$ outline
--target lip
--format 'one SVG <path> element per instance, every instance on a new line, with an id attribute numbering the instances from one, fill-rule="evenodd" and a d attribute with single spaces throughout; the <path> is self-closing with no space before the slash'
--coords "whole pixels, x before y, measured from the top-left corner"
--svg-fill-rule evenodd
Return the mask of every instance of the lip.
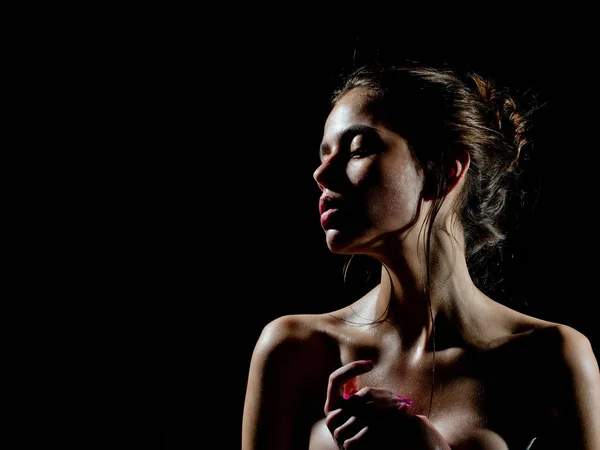
<path id="1" fill-rule="evenodd" d="M 322 215 L 329 210 L 333 209 L 337 209 L 341 202 L 339 198 L 326 195 L 320 197 L 319 202 L 319 211 L 320 215 Z"/>
<path id="2" fill-rule="evenodd" d="M 327 229 L 330 227 L 332 220 L 334 220 L 335 215 L 338 211 L 338 209 L 336 208 L 329 208 L 324 211 L 321 215 L 320 220 L 321 225 L 323 229 Z"/>
<path id="3" fill-rule="evenodd" d="M 320 222 L 323 229 L 326 230 L 330 228 L 335 225 L 335 218 L 338 212 L 342 206 L 342 198 L 337 196 L 333 196 L 329 194 L 323 194 L 319 200 L 319 204 Z"/>

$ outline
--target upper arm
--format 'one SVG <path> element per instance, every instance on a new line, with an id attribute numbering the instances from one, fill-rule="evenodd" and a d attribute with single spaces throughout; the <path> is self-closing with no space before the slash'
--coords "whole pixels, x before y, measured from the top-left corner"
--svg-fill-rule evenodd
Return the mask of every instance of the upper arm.
<path id="1" fill-rule="evenodd" d="M 560 340 L 560 356 L 556 392 L 548 394 L 556 395 L 558 399 L 557 410 L 561 435 L 558 440 L 562 441 L 566 448 L 591 450 L 600 449 L 600 375 L 598 363 L 589 340 L 585 335 L 574 329 L 567 326 L 559 326 L 558 333 Z"/>
<path id="2" fill-rule="evenodd" d="M 294 433 L 294 426 L 298 420 L 301 408 L 301 397 L 311 376 L 309 368 L 310 349 L 314 336 L 300 320 L 293 316 L 282 316 L 265 326 L 256 344 L 252 355 L 249 372 L 243 413 L 242 432 L 242 450 L 287 450 L 292 448 L 292 440 Z"/>

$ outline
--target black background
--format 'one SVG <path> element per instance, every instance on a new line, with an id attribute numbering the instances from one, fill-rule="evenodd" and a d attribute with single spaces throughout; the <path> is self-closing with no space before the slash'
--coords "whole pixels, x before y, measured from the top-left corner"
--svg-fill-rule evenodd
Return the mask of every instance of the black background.
<path id="1" fill-rule="evenodd" d="M 252 349 L 263 326 L 279 314 L 325 312 L 348 301 L 342 288 L 343 260 L 327 251 L 317 215 L 318 188 L 312 178 L 330 93 L 336 74 L 359 61 L 418 61 L 474 70 L 522 93 L 533 88 L 546 106 L 540 116 L 540 196 L 529 222 L 523 226 L 506 281 L 514 306 L 545 319 L 569 324 L 588 335 L 598 355 L 599 338 L 593 310 L 597 299 L 596 280 L 597 81 L 594 74 L 591 32 L 582 19 L 584 13 L 503 20 L 456 23 L 426 21 L 366 31 L 336 16 L 295 19 L 295 11 L 273 20 L 259 14 L 246 20 L 239 10 L 234 24 L 225 16 L 200 15 L 190 19 L 184 11 L 165 14 L 139 11 L 110 22 L 81 47 L 85 63 L 69 75 L 75 89 L 71 105 L 76 152 L 67 158 L 69 177 L 57 178 L 58 194 L 51 194 L 53 234 L 46 236 L 44 256 L 36 263 L 48 273 L 46 288 L 56 300 L 45 304 L 41 316 L 55 317 L 52 339 L 39 342 L 65 389 L 75 392 L 71 418 L 55 428 L 63 438 L 84 445 L 107 441 L 108 448 L 207 449 L 206 439 L 220 441 L 216 448 L 239 448 L 246 378 Z"/>

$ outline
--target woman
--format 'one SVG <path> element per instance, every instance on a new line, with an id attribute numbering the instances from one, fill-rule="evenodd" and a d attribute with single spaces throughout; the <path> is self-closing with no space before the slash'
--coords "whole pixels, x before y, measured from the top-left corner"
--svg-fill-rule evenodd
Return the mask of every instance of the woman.
<path id="1" fill-rule="evenodd" d="M 488 297 L 474 274 L 479 274 L 488 254 L 503 243 L 508 202 L 521 170 L 520 161 L 527 146 L 527 112 L 520 112 L 512 98 L 477 75 L 461 75 L 445 70 L 416 66 L 361 68 L 350 75 L 334 96 L 333 106 L 325 124 L 320 153 L 321 163 L 313 175 L 322 192 L 319 205 L 327 246 L 335 254 L 366 255 L 382 263 L 380 284 L 350 305 L 328 314 L 286 315 L 264 326 L 251 360 L 243 417 L 242 450 L 291 449 L 545 449 L 600 450 L 600 373 L 588 337 L 571 327 L 525 315 Z"/>

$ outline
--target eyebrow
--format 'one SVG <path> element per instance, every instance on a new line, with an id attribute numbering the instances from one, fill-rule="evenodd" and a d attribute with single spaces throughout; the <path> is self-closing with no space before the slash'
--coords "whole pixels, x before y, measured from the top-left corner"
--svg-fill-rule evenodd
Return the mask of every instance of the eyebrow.
<path id="1" fill-rule="evenodd" d="M 353 138 L 358 135 L 373 134 L 378 134 L 376 129 L 367 125 L 357 124 L 352 126 L 351 126 L 344 130 L 340 137 L 340 141 L 349 140 L 347 139 Z M 330 148 L 327 144 L 323 142 L 320 146 L 319 151 L 319 156 L 322 156 L 330 152 Z"/>

